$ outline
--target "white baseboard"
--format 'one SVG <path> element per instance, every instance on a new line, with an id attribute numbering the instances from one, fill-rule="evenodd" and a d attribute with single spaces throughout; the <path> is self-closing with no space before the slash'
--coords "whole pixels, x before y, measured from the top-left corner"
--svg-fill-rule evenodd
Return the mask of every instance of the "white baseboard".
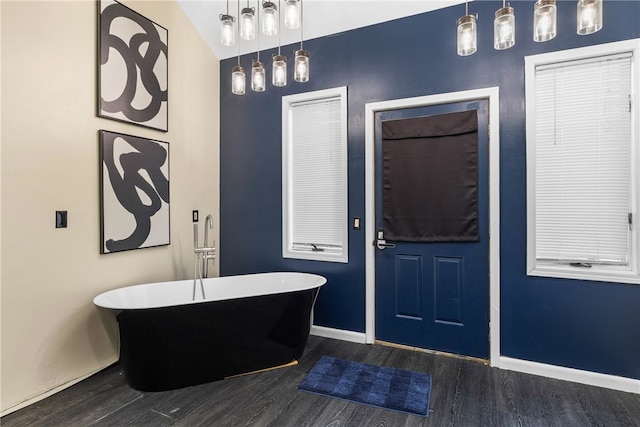
<path id="1" fill-rule="evenodd" d="M 335 339 L 362 344 L 366 344 L 365 337 L 365 333 L 354 332 L 346 330 L 336 329 L 320 326 L 312 325 L 311 330 L 311 335 Z"/>
<path id="2" fill-rule="evenodd" d="M 497 361 L 491 360 L 491 366 L 514 371 L 568 381 L 589 385 L 607 388 L 630 393 L 640 394 L 640 380 L 599 373 L 564 367 L 529 361 L 500 356 Z"/>
<path id="3" fill-rule="evenodd" d="M 491 366 L 496 368 L 509 370 L 556 379 L 568 381 L 626 392 L 640 394 L 640 380 L 593 372 L 547 364 L 500 356 L 495 360 L 491 360 Z M 310 334 L 318 336 L 352 342 L 365 344 L 365 333 L 356 332 L 312 325 Z"/>

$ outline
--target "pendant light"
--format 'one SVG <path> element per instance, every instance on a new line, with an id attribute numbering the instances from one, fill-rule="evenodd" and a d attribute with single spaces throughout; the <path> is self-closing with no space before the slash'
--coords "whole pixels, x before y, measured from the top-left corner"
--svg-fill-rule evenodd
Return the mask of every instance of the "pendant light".
<path id="1" fill-rule="evenodd" d="M 474 54 L 477 50 L 477 33 L 476 24 L 477 16 L 468 14 L 468 1 L 465 1 L 465 6 L 466 14 L 457 20 L 457 53 L 461 56 L 466 56 Z"/>
<path id="2" fill-rule="evenodd" d="M 499 9 L 495 12 L 494 27 L 494 48 L 497 50 L 503 50 L 512 47 L 515 43 L 515 19 L 514 8 L 507 4 L 505 4 L 505 0 L 503 0 L 503 7 Z"/>
<path id="3" fill-rule="evenodd" d="M 287 68 L 286 57 L 281 55 L 281 47 L 280 32 L 278 32 L 278 54 L 273 56 L 272 69 L 272 83 L 274 86 L 281 87 L 286 86 L 287 82 Z M 280 2 L 280 0 L 277 1 Z"/>
<path id="4" fill-rule="evenodd" d="M 603 25 L 602 0 L 579 0 L 577 3 L 577 34 L 582 35 L 587 35 L 599 31 Z"/>
<path id="5" fill-rule="evenodd" d="M 221 27 L 220 40 L 222 45 L 227 46 L 233 46 L 235 43 L 235 18 L 229 14 L 229 1 L 227 0 L 227 10 L 226 14 L 218 15 L 221 22 Z"/>
<path id="6" fill-rule="evenodd" d="M 285 0 L 284 12 L 285 20 L 285 27 L 289 29 L 296 29 L 300 26 L 301 6 L 301 0 Z"/>
<path id="7" fill-rule="evenodd" d="M 304 16 L 302 13 L 302 0 L 300 0 L 300 8 L 301 20 L 300 18 L 301 36 L 300 48 L 294 52 L 295 59 L 294 64 L 294 80 L 298 82 L 307 82 L 309 79 L 309 52 L 303 49 L 303 20 Z"/>
<path id="8" fill-rule="evenodd" d="M 264 35 L 269 36 L 273 36 L 278 34 L 279 19 L 278 18 L 278 12 L 277 8 L 275 4 L 269 1 L 263 1 L 262 7 L 263 9 L 263 23 L 262 30 Z"/>
<path id="9" fill-rule="evenodd" d="M 237 59 L 238 61 L 237 66 L 233 67 L 232 72 L 232 93 L 236 95 L 244 95 L 245 93 L 246 78 L 244 70 L 240 65 L 240 48 L 238 44 L 238 54 Z M 238 0 L 238 13 L 240 10 L 240 5 L 239 7 L 240 0 Z"/>
<path id="10" fill-rule="evenodd" d="M 273 55 L 273 70 L 272 83 L 274 86 L 281 87 L 286 86 L 287 82 L 287 68 L 286 57 L 281 55 L 279 51 L 278 55 Z"/>
<path id="11" fill-rule="evenodd" d="M 309 79 L 309 55 L 308 51 L 301 49 L 295 51 L 295 68 L 294 77 L 295 81 L 302 82 L 307 82 Z"/>
<path id="12" fill-rule="evenodd" d="M 537 0 L 534 6 L 533 40 L 537 42 L 542 42 L 550 40 L 556 37 L 557 32 L 556 13 L 556 0 Z"/>
<path id="13" fill-rule="evenodd" d="M 256 92 L 264 92 L 266 88 L 266 74 L 264 66 L 262 62 L 260 62 L 258 57 L 258 59 L 252 62 L 252 80 L 251 89 Z"/>
<path id="14" fill-rule="evenodd" d="M 266 88 L 266 74 L 264 66 L 262 62 L 260 62 L 260 41 L 258 36 L 257 59 L 252 61 L 251 76 L 251 89 L 256 92 L 264 92 Z M 258 21 L 257 25 L 259 26 L 259 14 L 258 17 Z"/>
<path id="15" fill-rule="evenodd" d="M 243 68 L 239 64 L 233 67 L 232 72 L 232 93 L 236 95 L 245 95 L 245 73 Z"/>
<path id="16" fill-rule="evenodd" d="M 255 9 L 249 7 L 249 0 L 247 0 L 247 7 L 242 9 L 240 16 L 240 38 L 246 40 L 253 40 L 255 37 Z"/>

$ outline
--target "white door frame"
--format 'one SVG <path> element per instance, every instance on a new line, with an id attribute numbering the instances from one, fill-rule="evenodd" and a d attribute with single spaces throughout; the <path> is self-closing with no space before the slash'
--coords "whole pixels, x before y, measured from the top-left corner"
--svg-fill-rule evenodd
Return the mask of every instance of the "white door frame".
<path id="1" fill-rule="evenodd" d="M 499 87 L 488 88 L 385 101 L 365 104 L 365 215 L 366 295 L 365 342 L 371 344 L 375 341 L 375 253 L 376 249 L 372 243 L 375 239 L 375 116 L 376 112 L 486 99 L 489 104 L 489 253 L 490 295 L 489 321 L 490 339 L 490 357 L 492 366 L 499 361 L 500 351 L 500 218 L 499 141 Z"/>

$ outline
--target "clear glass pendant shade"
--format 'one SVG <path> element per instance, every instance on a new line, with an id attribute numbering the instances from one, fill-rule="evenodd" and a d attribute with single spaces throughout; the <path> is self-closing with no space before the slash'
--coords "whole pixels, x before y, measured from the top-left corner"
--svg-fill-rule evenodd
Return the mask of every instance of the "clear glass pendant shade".
<path id="1" fill-rule="evenodd" d="M 258 61 L 253 61 L 252 66 L 251 89 L 256 92 L 261 92 L 265 91 L 266 87 L 266 75 L 264 66 L 262 62 Z"/>
<path id="2" fill-rule="evenodd" d="M 221 27 L 221 31 L 220 36 L 221 44 L 225 46 L 233 46 L 235 43 L 235 17 L 228 15 L 220 15 Z"/>
<path id="3" fill-rule="evenodd" d="M 273 85 L 279 87 L 286 86 L 287 82 L 287 68 L 286 57 L 281 55 L 274 55 L 273 59 L 272 82 Z"/>
<path id="4" fill-rule="evenodd" d="M 271 2 L 263 2 L 263 21 L 262 30 L 264 35 L 269 36 L 273 36 L 278 34 L 278 13 L 277 8 L 275 4 Z"/>
<path id="5" fill-rule="evenodd" d="M 240 17 L 240 38 L 244 40 L 254 40 L 255 36 L 255 12 L 253 8 L 243 8 Z"/>
<path id="6" fill-rule="evenodd" d="M 577 4 L 577 34 L 582 35 L 587 35 L 599 31 L 603 25 L 602 0 L 579 0 Z"/>
<path id="7" fill-rule="evenodd" d="M 501 8 L 495 12 L 494 29 L 494 48 L 497 50 L 503 50 L 512 47 L 515 43 L 515 16 L 513 7 L 506 6 Z"/>
<path id="8" fill-rule="evenodd" d="M 285 20 L 284 24 L 286 28 L 291 29 L 295 29 L 299 28 L 300 24 L 300 0 L 286 0 L 284 8 L 284 12 Z"/>
<path id="9" fill-rule="evenodd" d="M 245 94 L 245 88 L 246 82 L 244 70 L 241 66 L 235 66 L 232 70 L 232 93 L 237 95 L 241 95 Z"/>
<path id="10" fill-rule="evenodd" d="M 294 52 L 295 57 L 294 80 L 298 82 L 307 82 L 309 79 L 309 54 L 306 50 L 300 49 Z"/>
<path id="11" fill-rule="evenodd" d="M 461 56 L 466 56 L 474 54 L 477 50 L 477 40 L 476 17 L 473 15 L 466 15 L 458 19 L 457 24 L 457 53 Z"/>
<path id="12" fill-rule="evenodd" d="M 556 15 L 557 13 L 555 0 L 537 0 L 534 6 L 533 40 L 537 42 L 542 42 L 550 40 L 556 37 L 557 31 L 557 22 Z"/>

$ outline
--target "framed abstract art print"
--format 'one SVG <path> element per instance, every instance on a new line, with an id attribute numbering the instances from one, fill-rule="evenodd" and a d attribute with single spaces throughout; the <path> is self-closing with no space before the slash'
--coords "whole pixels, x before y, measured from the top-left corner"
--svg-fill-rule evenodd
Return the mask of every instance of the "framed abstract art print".
<path id="1" fill-rule="evenodd" d="M 99 132 L 100 139 L 101 189 L 101 254 L 170 244 L 169 189 L 169 143 L 103 130 Z"/>
<path id="2" fill-rule="evenodd" d="M 168 31 L 164 28 L 127 7 L 113 0 L 99 0 L 98 39 L 98 116 L 148 127 L 166 132 L 168 127 Z"/>

